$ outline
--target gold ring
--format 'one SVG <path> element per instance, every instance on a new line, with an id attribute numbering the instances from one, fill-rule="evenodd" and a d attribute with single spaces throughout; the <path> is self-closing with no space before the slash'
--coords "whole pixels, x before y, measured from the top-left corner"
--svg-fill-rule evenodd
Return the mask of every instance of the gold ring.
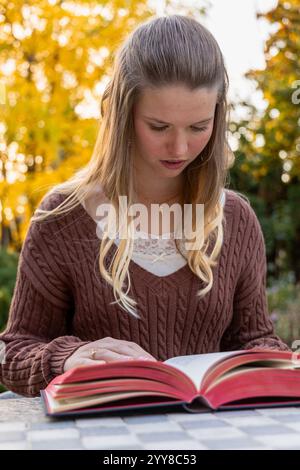
<path id="1" fill-rule="evenodd" d="M 90 355 L 91 359 L 95 360 L 93 359 L 95 359 L 95 355 L 97 351 L 98 350 L 93 349 L 91 352 L 91 357 Z"/>

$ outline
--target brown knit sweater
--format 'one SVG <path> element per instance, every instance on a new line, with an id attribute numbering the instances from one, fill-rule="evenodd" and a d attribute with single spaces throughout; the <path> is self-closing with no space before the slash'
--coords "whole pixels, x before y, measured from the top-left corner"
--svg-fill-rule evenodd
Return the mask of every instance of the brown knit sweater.
<path id="1" fill-rule="evenodd" d="M 266 297 L 266 263 L 264 239 L 259 222 L 253 210 L 246 201 L 232 190 L 226 190 L 224 240 L 217 264 L 213 269 L 214 280 L 212 289 L 199 301 L 195 295 L 204 284 L 190 269 L 187 264 L 175 272 L 163 277 L 154 275 L 131 260 L 129 270 L 131 285 L 130 295 L 138 302 L 136 307 L 141 319 L 136 319 L 117 305 L 109 305 L 115 300 L 111 286 L 100 276 L 98 265 L 98 252 L 100 241 L 96 233 L 96 223 L 81 205 L 68 213 L 40 223 L 31 222 L 20 256 L 16 284 L 5 331 L 0 334 L 0 339 L 5 343 L 6 361 L 0 367 L 0 380 L 8 389 L 25 396 L 37 396 L 57 374 L 62 374 L 65 360 L 81 346 L 87 343 L 107 336 L 135 342 L 160 361 L 176 356 L 260 347 L 272 349 L 291 350 L 274 334 L 272 322 L 269 318 Z M 48 209 L 57 206 L 65 196 L 53 194 L 47 196 L 40 207 Z M 107 268 L 117 247 L 114 243 L 106 259 Z"/>

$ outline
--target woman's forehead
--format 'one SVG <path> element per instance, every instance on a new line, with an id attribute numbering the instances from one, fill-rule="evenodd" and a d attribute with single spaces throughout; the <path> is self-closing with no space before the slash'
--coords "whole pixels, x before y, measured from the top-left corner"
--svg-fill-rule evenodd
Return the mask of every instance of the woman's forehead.
<path id="1" fill-rule="evenodd" d="M 199 123 L 212 118 L 217 98 L 217 89 L 201 88 L 191 91 L 184 87 L 170 87 L 161 87 L 161 89 L 145 89 L 136 103 L 135 110 L 139 115 L 145 119 L 154 120 L 161 123 L 170 124 L 173 120 L 175 115 L 190 119 L 195 123 Z"/>

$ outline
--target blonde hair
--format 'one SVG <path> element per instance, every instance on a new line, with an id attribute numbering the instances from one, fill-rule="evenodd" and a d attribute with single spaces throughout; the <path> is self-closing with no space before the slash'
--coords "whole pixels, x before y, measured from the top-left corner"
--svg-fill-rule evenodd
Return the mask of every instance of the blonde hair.
<path id="1" fill-rule="evenodd" d="M 191 17 L 173 14 L 168 16 L 156 17 L 140 25 L 130 34 L 117 51 L 114 62 L 112 77 L 103 94 L 101 101 L 101 120 L 96 141 L 91 158 L 87 165 L 62 184 L 56 186 L 43 197 L 55 192 L 67 195 L 61 204 L 49 211 L 38 208 L 31 221 L 41 221 L 52 215 L 62 214 L 75 208 L 95 189 L 100 186 L 117 213 L 119 209 L 119 196 L 127 196 L 128 208 L 133 204 L 134 196 L 132 177 L 132 150 L 128 143 L 134 140 L 133 117 L 132 113 L 134 104 L 145 88 L 156 88 L 167 85 L 181 84 L 191 90 L 204 87 L 208 88 L 217 87 L 218 91 L 213 130 L 208 144 L 192 163 L 184 169 L 184 183 L 181 204 L 188 203 L 192 205 L 194 212 L 195 204 L 204 204 L 204 236 L 202 247 L 196 250 L 190 249 L 185 257 L 191 270 L 207 285 L 196 294 L 201 298 L 212 288 L 213 280 L 212 267 L 216 265 L 223 241 L 223 207 L 220 201 L 222 191 L 226 184 L 227 172 L 234 159 L 226 138 L 228 109 L 226 98 L 228 87 L 228 78 L 222 54 L 216 41 L 210 32 L 201 24 Z M 108 229 L 104 230 L 99 250 L 99 267 L 101 275 L 113 288 L 114 297 L 119 305 L 136 318 L 140 318 L 135 309 L 137 303 L 127 295 L 131 286 L 128 269 L 133 251 L 133 240 L 128 231 L 125 213 L 122 225 L 127 233 L 121 231 L 122 239 L 107 271 L 104 263 L 106 255 L 114 243 L 114 239 L 108 236 Z M 126 275 L 128 282 L 127 292 L 122 290 Z M 208 250 L 213 239 L 215 243 L 210 254 Z M 108 228 L 112 220 L 110 211 L 108 217 Z"/>

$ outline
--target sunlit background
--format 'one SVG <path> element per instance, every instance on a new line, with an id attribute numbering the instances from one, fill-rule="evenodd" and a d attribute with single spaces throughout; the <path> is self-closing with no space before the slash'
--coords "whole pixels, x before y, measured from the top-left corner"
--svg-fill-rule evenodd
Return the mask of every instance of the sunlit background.
<path id="1" fill-rule="evenodd" d="M 223 52 L 230 79 L 229 98 L 230 112 L 228 140 L 236 160 L 230 171 L 228 187 L 246 195 L 259 218 L 265 237 L 268 265 L 268 299 L 270 312 L 278 333 L 288 342 L 300 335 L 299 311 L 300 255 L 300 214 L 298 208 L 300 201 L 300 132 L 300 0 L 174 0 L 64 1 L 52 0 L 10 1 L 0 0 L 0 329 L 5 324 L 15 281 L 17 262 L 32 214 L 44 194 L 54 185 L 66 180 L 78 169 L 85 165 L 91 156 L 100 117 L 99 107 L 101 95 L 110 78 L 115 50 L 130 31 L 140 23 L 154 16 L 174 13 L 190 15 L 204 24 L 215 36 Z"/>

